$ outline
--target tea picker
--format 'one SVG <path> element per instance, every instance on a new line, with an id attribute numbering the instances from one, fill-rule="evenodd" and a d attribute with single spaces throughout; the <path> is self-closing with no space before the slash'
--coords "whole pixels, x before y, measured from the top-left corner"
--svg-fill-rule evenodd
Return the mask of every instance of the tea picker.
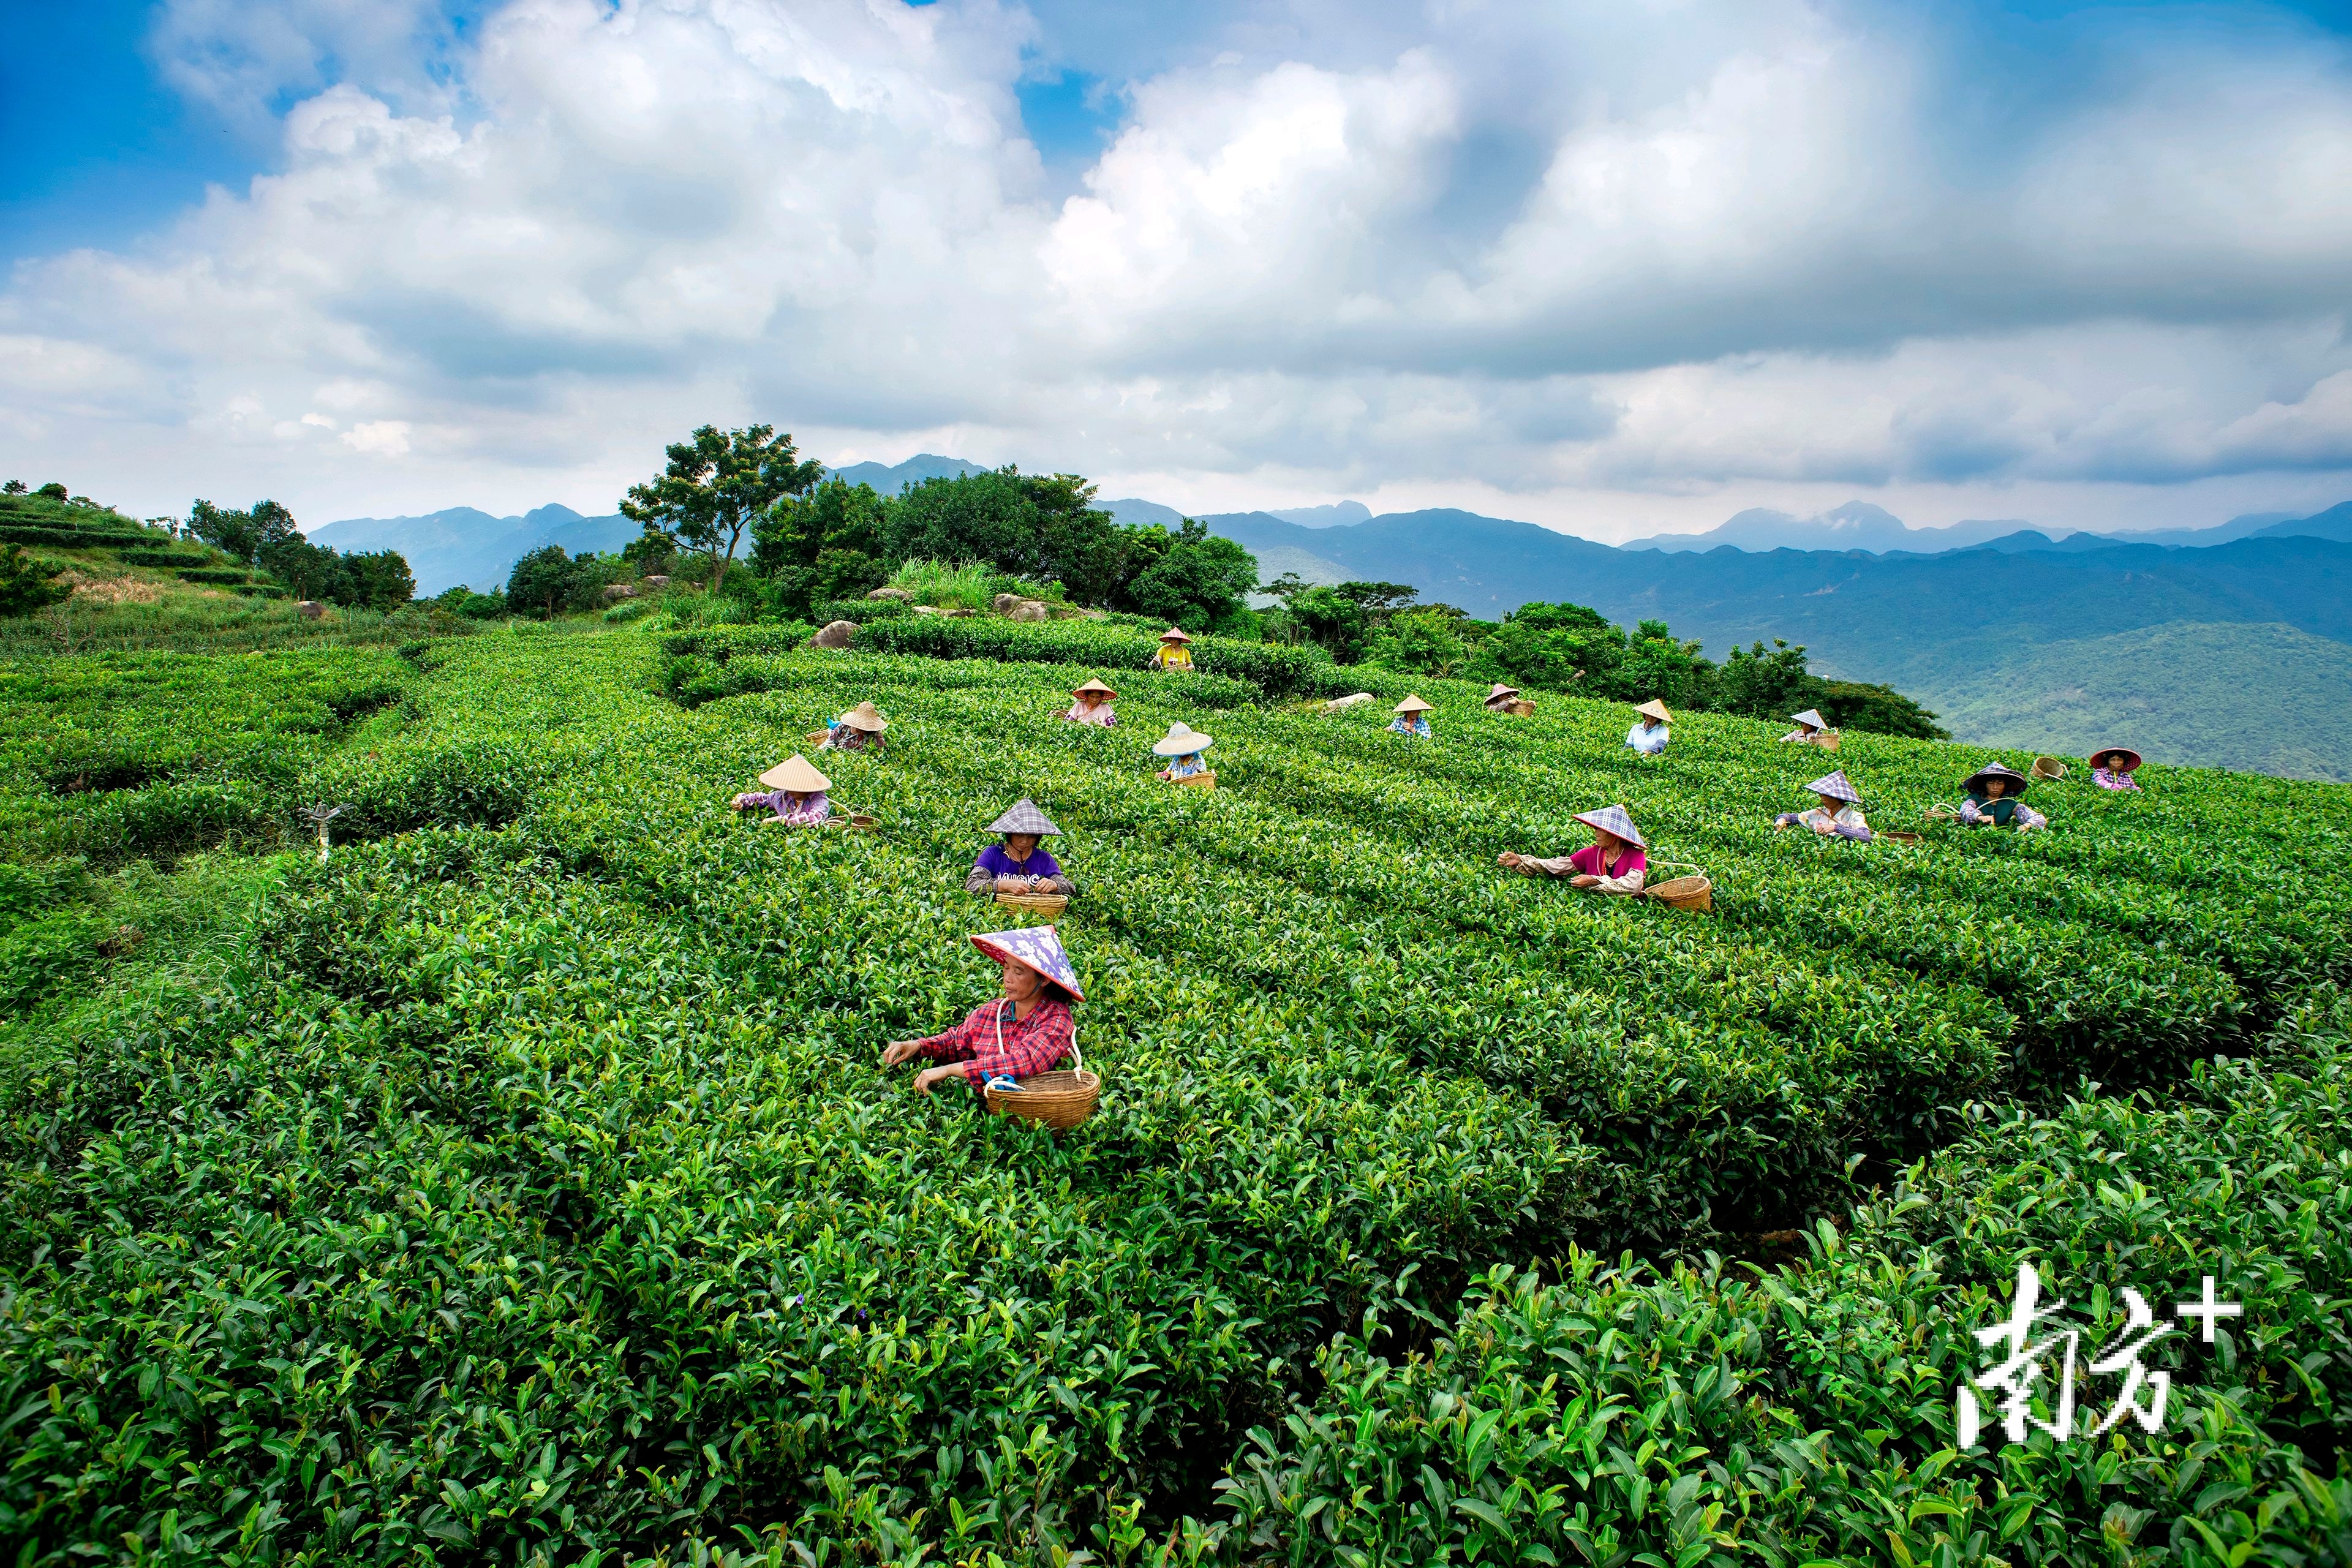
<path id="1" fill-rule="evenodd" d="M 1028 798 L 1024 796 L 988 826 L 986 831 L 1002 836 L 1000 843 L 988 845 L 979 855 L 964 883 L 966 892 L 993 896 L 1002 902 L 1058 915 L 1075 891 L 1075 884 L 1041 844 L 1042 837 L 1059 836 L 1060 829 Z"/>
<path id="2" fill-rule="evenodd" d="M 991 1109 L 1067 1128 L 1090 1116 L 1099 1096 L 1099 1078 L 1085 1069 L 1076 1043 L 1073 1006 L 1085 997 L 1060 937 L 1050 926 L 971 935 L 972 944 L 1001 965 L 1002 994 L 970 1012 L 961 1024 L 937 1036 L 889 1042 L 883 1053 L 883 1065 L 891 1068 L 920 1058 L 934 1064 L 919 1069 L 914 1085 L 920 1093 L 960 1076 Z M 1075 1070 L 1054 1070 L 1067 1058 Z"/>
<path id="3" fill-rule="evenodd" d="M 1808 811 L 1783 813 L 1774 820 L 1776 829 L 1803 826 L 1817 834 L 1868 843 L 1874 836 L 1860 807 L 1861 796 L 1840 769 L 1804 786 L 1806 791 L 1817 796 L 1820 804 Z"/>
<path id="4" fill-rule="evenodd" d="M 1635 895 L 1642 891 L 1647 866 L 1646 845 L 1626 810 L 1618 804 L 1579 815 L 1575 819 L 1593 830 L 1593 844 L 1567 857 L 1541 858 L 1507 851 L 1497 858 L 1497 864 L 1528 876 L 1567 877 L 1574 888 L 1616 895 Z"/>
<path id="5" fill-rule="evenodd" d="M 1108 729 L 1117 725 L 1113 704 L 1118 695 L 1117 691 L 1098 679 L 1092 678 L 1072 691 L 1073 704 L 1061 715 L 1064 719 L 1078 724 Z"/>
<path id="6" fill-rule="evenodd" d="M 1394 708 L 1394 717 L 1388 727 L 1390 731 L 1421 738 L 1430 738 L 1432 728 L 1425 715 L 1434 708 L 1417 695 L 1410 694 Z"/>
<path id="7" fill-rule="evenodd" d="M 827 794 L 831 782 L 803 756 L 795 752 L 791 758 L 759 775 L 759 782 L 769 788 L 766 793 L 750 792 L 736 795 L 730 805 L 737 811 L 768 808 L 774 814 L 764 822 L 787 826 L 818 826 L 826 822 L 832 810 Z"/>
<path id="8" fill-rule="evenodd" d="M 2095 786 L 2108 791 L 2138 793 L 2140 788 L 2133 775 L 2143 762 L 2139 753 L 2128 748 L 2112 747 L 2092 753 L 2091 760 L 2094 765 L 2092 781 Z"/>
<path id="9" fill-rule="evenodd" d="M 1658 755 L 1664 752 L 1670 738 L 1671 712 L 1662 700 L 1654 699 L 1634 709 L 1638 720 L 1627 733 L 1625 746 L 1643 755 Z"/>
<path id="10" fill-rule="evenodd" d="M 1151 667 L 1164 671 L 1191 670 L 1193 667 L 1192 652 L 1189 646 L 1192 639 L 1179 627 L 1172 627 L 1160 635 L 1160 647 L 1152 657 Z"/>
<path id="11" fill-rule="evenodd" d="M 842 752 L 864 752 L 880 755 L 885 750 L 885 733 L 889 724 L 872 701 L 867 700 L 843 713 L 824 731 L 813 733 L 807 738 L 822 751 L 828 750 Z"/>
<path id="12" fill-rule="evenodd" d="M 1779 738 L 1782 743 L 1805 743 L 1833 751 L 1838 749 L 1840 742 L 1838 732 L 1830 728 L 1826 718 L 1815 709 L 1806 709 L 1790 717 L 1796 728 Z"/>
<path id="13" fill-rule="evenodd" d="M 1994 826 L 2027 831 L 2047 828 L 2047 818 L 2021 800 L 2031 784 L 2025 775 L 1996 762 L 1975 773 L 1962 784 L 1966 795 L 1953 816 L 1962 826 Z"/>
<path id="14" fill-rule="evenodd" d="M 1534 702 L 1523 699 L 1518 689 L 1496 681 L 1482 704 L 1487 711 L 1508 716 L 1531 717 L 1535 711 Z"/>
<path id="15" fill-rule="evenodd" d="M 1207 765 L 1202 753 L 1214 744 L 1213 737 L 1192 730 L 1185 722 L 1179 721 L 1172 722 L 1167 734 L 1151 747 L 1154 754 L 1170 760 L 1169 764 L 1155 775 L 1161 780 L 1213 790 L 1217 774 Z"/>

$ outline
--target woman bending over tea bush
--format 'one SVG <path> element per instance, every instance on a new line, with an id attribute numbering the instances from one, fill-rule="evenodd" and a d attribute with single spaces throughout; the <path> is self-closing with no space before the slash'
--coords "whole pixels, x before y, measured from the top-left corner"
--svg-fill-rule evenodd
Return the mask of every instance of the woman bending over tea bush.
<path id="1" fill-rule="evenodd" d="M 1075 1048 L 1075 1022 L 1071 1005 L 1084 997 L 1057 933 L 1042 927 L 974 935 L 969 940 L 1003 966 L 1002 995 L 971 1011 L 960 1025 L 937 1036 L 890 1042 L 882 1055 L 885 1067 L 895 1067 L 920 1056 L 938 1064 L 918 1070 L 916 1089 L 928 1094 L 935 1084 L 961 1075 L 976 1093 L 996 1079 L 1015 1080 L 1056 1068 Z"/>

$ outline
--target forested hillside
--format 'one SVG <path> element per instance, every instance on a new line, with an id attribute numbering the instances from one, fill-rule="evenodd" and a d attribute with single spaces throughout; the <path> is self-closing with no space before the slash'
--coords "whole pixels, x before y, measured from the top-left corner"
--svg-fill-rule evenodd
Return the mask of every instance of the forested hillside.
<path id="1" fill-rule="evenodd" d="M 1855 733 L 1837 757 L 1882 826 L 1924 830 L 1916 847 L 1773 831 L 1827 758 L 1745 718 L 1686 716 L 1663 758 L 1627 752 L 1622 706 L 1549 697 L 1528 721 L 1484 713 L 1478 688 L 1432 680 L 1433 740 L 1385 733 L 1385 704 L 1329 719 L 1238 676 L 1118 670 L 1119 728 L 1064 724 L 1071 666 L 794 649 L 772 628 L 509 630 L 402 649 L 21 660 L 0 672 L 0 1527 L 24 1561 L 950 1562 L 1842 1562 L 2224 1563 L 2322 1559 L 2352 1526 L 2352 1484 L 2337 1481 L 2352 1395 L 2352 1194 L 2346 1116 L 2352 789 L 2148 765 L 2139 796 L 2037 784 L 2048 834 L 1971 836 L 1923 820 L 1987 752 Z M 1023 794 L 1052 814 L 1080 894 L 1059 926 L 1086 989 L 1079 1039 L 1106 1084 L 1099 1113 L 1061 1137 L 910 1090 L 876 1064 L 883 1042 L 946 1026 L 996 984 L 964 938 L 1012 916 L 960 890 L 985 823 Z M 2172 1312 L 2207 1274 L 2247 1315 L 2211 1344 L 2179 1331 L 2147 1352 L 2174 1380 L 2163 1430 L 1959 1449 L 1951 1399 L 2030 1258 L 2092 1348 L 2122 1325 L 2126 1285 Z M 1576 812 L 1612 802 L 1718 886 L 1711 915 L 1507 876 L 1496 855 L 1577 846 Z M 822 755 L 836 801 L 878 818 L 877 834 L 761 826 L 727 803 L 824 719 L 869 698 L 891 719 L 887 756 Z M 1180 718 L 1215 735 L 1214 792 L 1157 784 L 1148 742 Z M 307 808 L 341 805 L 322 865 Z"/>

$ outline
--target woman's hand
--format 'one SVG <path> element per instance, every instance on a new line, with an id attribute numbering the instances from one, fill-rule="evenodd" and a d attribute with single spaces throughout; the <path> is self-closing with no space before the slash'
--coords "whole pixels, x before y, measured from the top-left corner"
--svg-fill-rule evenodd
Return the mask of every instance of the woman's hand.
<path id="1" fill-rule="evenodd" d="M 1570 879 L 1570 886 L 1580 889 L 1588 889 L 1598 885 L 1601 879 L 1597 876 L 1590 874 L 1580 874 Z"/>
<path id="2" fill-rule="evenodd" d="M 920 1041 L 909 1039 L 888 1042 L 882 1055 L 883 1064 L 887 1067 L 894 1067 L 911 1059 L 919 1049 Z"/>
<path id="3" fill-rule="evenodd" d="M 918 1074 L 914 1081 L 914 1086 L 919 1092 L 929 1094 L 933 1084 L 952 1078 L 961 1079 L 962 1068 L 956 1064 L 946 1064 L 927 1068 Z"/>
<path id="4" fill-rule="evenodd" d="M 996 890 L 1003 893 L 1023 893 L 1028 890 L 1029 883 L 1026 878 L 1007 874 L 997 876 L 995 882 Z"/>
<path id="5" fill-rule="evenodd" d="M 1516 852 L 1505 851 L 1497 857 L 1497 865 L 1515 869 L 1520 866 L 1523 858 Z"/>
<path id="6" fill-rule="evenodd" d="M 1817 820 L 1811 825 L 1817 835 L 1829 836 L 1834 833 L 1833 826 Z"/>

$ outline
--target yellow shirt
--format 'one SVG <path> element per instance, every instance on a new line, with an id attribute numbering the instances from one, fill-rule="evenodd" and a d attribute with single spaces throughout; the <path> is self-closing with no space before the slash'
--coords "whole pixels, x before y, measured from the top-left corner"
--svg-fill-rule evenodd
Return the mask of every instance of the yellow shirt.
<path id="1" fill-rule="evenodd" d="M 1156 653 L 1154 662 L 1157 667 L 1165 669 L 1190 669 L 1193 665 L 1190 648 L 1180 645 L 1162 645 Z"/>

